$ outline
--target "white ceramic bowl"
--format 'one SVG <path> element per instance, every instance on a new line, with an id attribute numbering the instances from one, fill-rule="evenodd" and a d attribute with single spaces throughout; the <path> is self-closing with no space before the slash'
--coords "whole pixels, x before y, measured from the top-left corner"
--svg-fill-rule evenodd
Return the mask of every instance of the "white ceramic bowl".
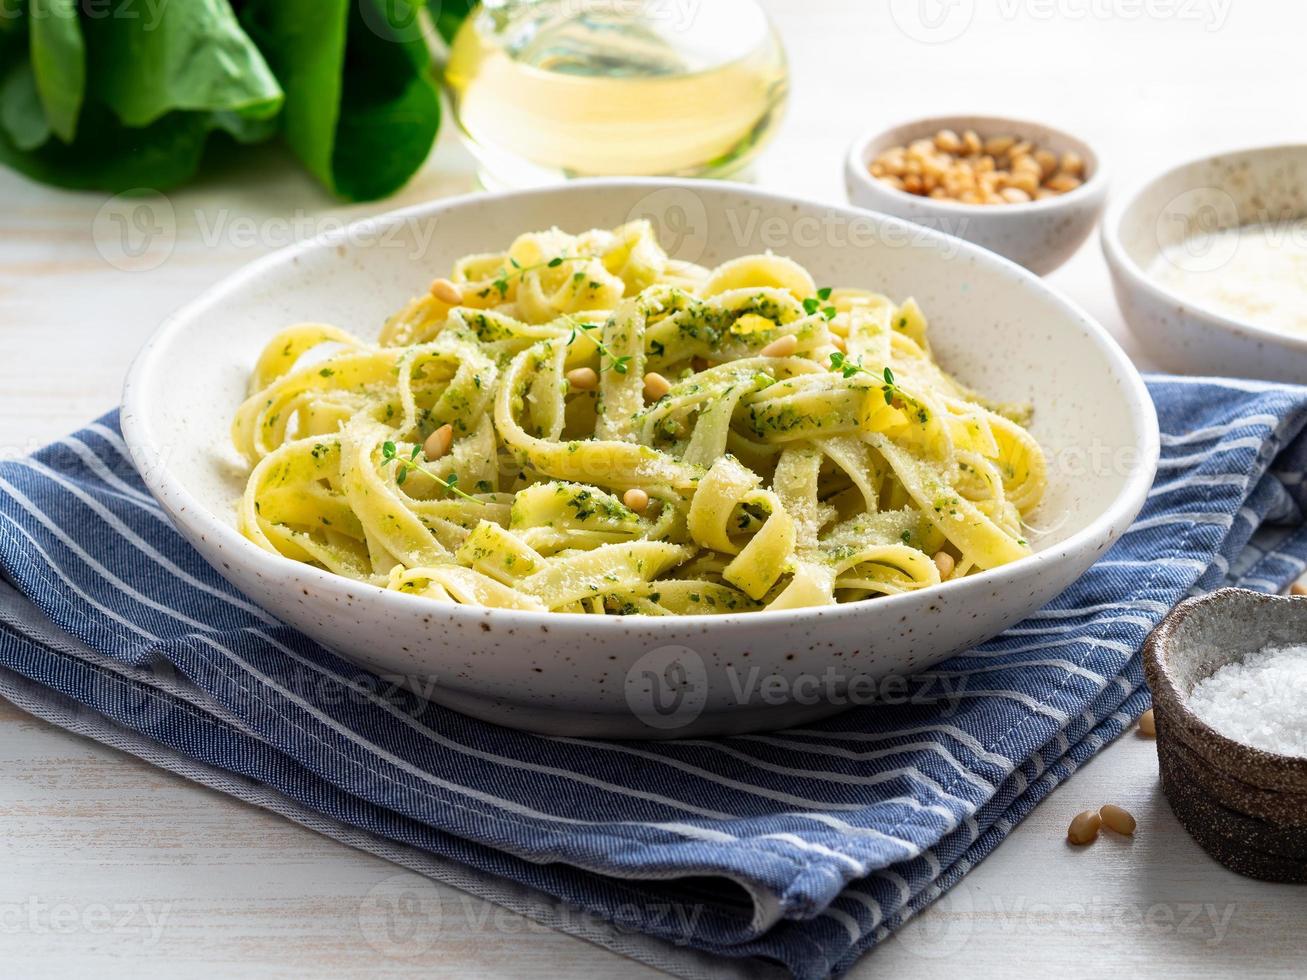
<path id="1" fill-rule="evenodd" d="M 1062 265 L 1088 237 L 1104 207 L 1108 180 L 1100 157 L 1087 143 L 1045 124 L 993 116 L 959 115 L 915 120 L 861 136 L 851 144 L 845 163 L 845 182 L 849 200 L 856 206 L 900 217 L 932 229 L 954 235 L 998 253 L 1042 276 Z M 975 130 L 979 136 L 1016 135 L 1060 155 L 1074 150 L 1085 162 L 1086 180 L 1081 186 L 1063 195 L 1023 204 L 975 205 L 938 200 L 897 190 L 869 174 L 868 166 L 879 153 L 894 146 L 904 146 L 916 139 L 934 136 L 940 129 Z"/>
<path id="2" fill-rule="evenodd" d="M 1196 233 L 1269 220 L 1278 221 L 1307 214 L 1307 143 L 1250 149 L 1212 156 L 1177 166 L 1147 181 L 1113 203 L 1102 226 L 1101 239 L 1117 299 L 1130 328 L 1161 367 L 1181 373 L 1232 375 L 1298 383 L 1307 382 L 1307 338 L 1295 337 L 1208 311 L 1150 279 L 1148 269 L 1163 251 Z M 1196 269 L 1216 269 L 1223 256 L 1215 252 L 1188 255 Z"/>
<path id="3" fill-rule="evenodd" d="M 999 632 L 1033 611 L 1073 582 L 1128 526 L 1145 499 L 1157 457 L 1156 419 L 1147 393 L 1129 361 L 1100 325 L 1028 273 L 991 253 L 930 233 L 905 243 L 903 222 L 728 184 L 603 179 L 504 195 L 480 195 L 433 202 L 268 256 L 216 286 L 166 321 L 139 356 L 127 381 L 122 419 L 129 447 L 151 490 L 199 552 L 251 599 L 328 646 L 382 674 L 407 676 L 432 700 L 498 723 L 549 732 L 631 737 L 695 735 L 782 727 L 840 710 L 869 693 L 868 678 L 911 674 Z M 327 319 L 366 336 L 459 255 L 500 248 L 519 232 L 557 225 L 572 230 L 614 226 L 641 215 L 653 219 L 677 256 L 710 264 L 770 247 L 808 266 L 820 283 L 870 287 L 919 300 L 930 317 L 937 356 L 964 381 L 1001 400 L 1030 400 L 1037 406 L 1034 433 L 1051 456 L 1052 482 L 1035 524 L 1053 527 L 1032 556 L 997 570 L 918 592 L 862 603 L 798 611 L 676 618 L 592 617 L 448 605 L 363 584 L 264 552 L 236 532 L 233 512 L 246 470 L 229 447 L 228 427 L 257 354 L 269 337 L 290 322 Z"/>

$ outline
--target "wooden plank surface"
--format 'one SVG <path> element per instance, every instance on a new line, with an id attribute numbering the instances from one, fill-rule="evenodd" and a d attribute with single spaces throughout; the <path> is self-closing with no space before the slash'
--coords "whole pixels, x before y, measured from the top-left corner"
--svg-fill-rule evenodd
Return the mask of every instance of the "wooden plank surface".
<path id="1" fill-rule="evenodd" d="M 199 975 L 652 976 L 654 971 L 481 902 L 45 723 L 0 703 L 0 975 Z M 793 61 L 793 99 L 782 133 L 758 168 L 760 183 L 824 200 L 842 201 L 841 161 L 845 144 L 861 129 L 925 114 L 971 110 L 1048 118 L 1092 139 L 1112 164 L 1118 191 L 1166 163 L 1221 147 L 1300 139 L 1287 111 L 1307 98 L 1299 47 L 1307 29 L 1304 5 L 1199 0 L 1176 4 L 1049 0 L 848 2 L 844 0 L 768 0 Z M 1210 862 L 1181 831 L 1159 793 L 1153 743 L 1127 735 L 1056 792 L 951 894 L 855 968 L 853 976 L 999 977 L 1039 972 L 1076 976 L 1155 973 L 1202 977 L 1292 975 L 1307 961 L 1307 899 L 1302 891 L 1243 880 Z M 57 193 L 0 171 L 0 457 L 23 454 L 114 406 L 131 355 L 166 314 L 232 269 L 331 220 L 368 214 L 378 207 L 343 208 L 325 199 L 277 149 L 259 149 L 169 198 L 175 229 L 154 243 L 165 259 L 148 271 L 133 271 L 98 196 Z M 1097 242 L 1092 241 L 1050 278 L 1139 353 L 1116 309 Z M 1062 839 L 1071 814 L 1112 799 L 1132 809 L 1141 821 L 1137 838 L 1073 851 Z M 472 188 L 473 171 L 450 126 L 425 172 L 388 207 Z M 425 899 L 406 922 L 380 922 L 376 896 L 414 891 Z"/>

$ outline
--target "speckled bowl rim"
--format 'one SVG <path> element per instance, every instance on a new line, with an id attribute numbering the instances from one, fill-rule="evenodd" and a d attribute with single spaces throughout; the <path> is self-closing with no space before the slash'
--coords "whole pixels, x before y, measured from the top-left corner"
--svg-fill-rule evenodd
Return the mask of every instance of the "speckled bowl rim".
<path id="1" fill-rule="evenodd" d="M 1143 657 L 1146 678 L 1154 699 L 1154 707 L 1160 711 L 1167 722 L 1178 725 L 1179 736 L 1189 748 L 1223 773 L 1251 786 L 1298 794 L 1307 793 L 1307 758 L 1274 753 L 1231 739 L 1210 726 L 1189 708 L 1172 675 L 1171 658 L 1177 656 L 1177 646 L 1183 642 L 1183 631 L 1193 612 L 1209 607 L 1218 607 L 1233 601 L 1246 602 L 1252 599 L 1270 604 L 1289 603 L 1307 603 L 1307 599 L 1271 595 L 1238 588 L 1224 588 L 1179 603 L 1152 632 L 1145 643 Z M 1159 739 L 1169 737 L 1164 727 L 1158 727 Z M 1265 778 L 1251 779 L 1252 774 Z"/>
<path id="2" fill-rule="evenodd" d="M 920 206 L 923 212 L 940 216 L 973 216 L 981 214 L 1001 220 L 1003 216 L 1015 217 L 1067 209 L 1096 195 L 1110 179 L 1101 154 L 1087 141 L 1059 127 L 1041 120 L 981 114 L 954 113 L 947 115 L 905 119 L 891 125 L 864 132 L 851 142 L 846 159 L 846 170 L 849 175 L 874 191 Z M 944 201 L 899 190 L 872 176 L 867 169 L 871 161 L 870 153 L 899 130 L 921 129 L 921 135 L 912 138 L 923 138 L 940 130 L 964 124 L 966 128 L 1006 128 L 1015 129 L 1037 127 L 1053 133 L 1080 152 L 1090 176 L 1079 187 L 1054 197 L 1017 204 L 991 205 Z"/>
<path id="3" fill-rule="evenodd" d="M 126 443 L 148 489 L 171 512 L 190 512 L 190 529 L 236 552 L 254 572 L 276 582 L 292 568 L 317 588 L 319 595 L 341 601 L 357 595 L 380 604 L 397 617 L 431 611 L 431 600 L 351 579 L 261 549 L 193 496 L 167 466 L 147 466 L 149 460 L 167 459 L 143 405 L 151 396 L 145 384 L 164 345 L 213 296 L 283 265 L 292 265 L 305 253 L 354 241 L 372 240 L 385 227 L 484 202 L 488 196 L 511 199 L 532 197 L 552 190 L 538 188 L 490 194 L 479 192 L 434 200 L 367 218 L 260 258 L 207 288 L 198 298 L 169 315 L 145 344 L 131 366 L 124 385 L 121 423 Z M 874 218 L 897 231 L 934 239 L 978 264 L 1014 275 L 1058 305 L 1098 348 L 1118 379 L 1136 434 L 1136 463 L 1116 497 L 1095 519 L 1056 546 L 1004 566 L 914 592 L 877 598 L 873 604 L 884 613 L 931 589 L 971 592 L 973 601 L 984 601 L 984 591 L 1004 588 L 1035 567 L 1051 566 L 1075 553 L 1106 549 L 1123 533 L 1141 509 L 1154 480 L 1161 449 L 1156 410 L 1137 369 L 1104 327 L 1075 303 L 1014 262 L 985 249 L 895 217 L 874 212 Z M 641 629 L 678 636 L 688 624 L 727 633 L 752 631 L 759 624 L 793 618 L 813 625 L 866 615 L 871 603 L 861 602 L 788 610 L 639 618 Z M 451 603 L 440 607 L 442 614 L 478 623 L 489 615 L 518 628 L 579 627 L 622 640 L 633 617 L 501 609 Z M 659 189 L 702 190 L 705 182 L 686 179 L 644 178 L 594 178 L 568 182 L 566 188 L 626 188 L 651 192 Z M 732 187 L 756 199 L 789 206 L 818 207 L 854 220 L 866 220 L 867 211 L 726 182 L 710 182 L 707 186 Z"/>
<path id="4" fill-rule="evenodd" d="M 1307 337 L 1298 337 L 1221 314 L 1198 305 L 1158 283 L 1129 255 L 1120 239 L 1119 229 L 1125 219 L 1150 189 L 1178 172 L 1189 167 L 1283 151 L 1300 152 L 1307 163 L 1307 143 L 1284 143 L 1236 148 L 1190 159 L 1172 166 L 1136 183 L 1127 193 L 1112 199 L 1100 227 L 1100 242 L 1111 271 L 1127 280 L 1131 288 L 1146 293 L 1153 299 L 1176 307 L 1182 316 L 1228 332 L 1244 340 L 1267 343 L 1290 350 L 1307 353 Z"/>

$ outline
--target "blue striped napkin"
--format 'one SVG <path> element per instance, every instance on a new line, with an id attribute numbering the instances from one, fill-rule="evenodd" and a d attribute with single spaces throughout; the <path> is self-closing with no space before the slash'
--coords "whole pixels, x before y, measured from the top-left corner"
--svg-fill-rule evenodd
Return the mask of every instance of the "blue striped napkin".
<path id="1" fill-rule="evenodd" d="M 866 706 L 808 728 L 772 734 L 661 743 L 617 743 L 537 736 L 495 727 L 422 702 L 328 652 L 240 597 L 183 542 L 146 492 L 128 460 L 113 414 L 27 459 L 0 463 L 0 571 L 13 587 L 0 601 L 0 692 L 36 712 L 364 847 L 686 976 L 769 968 L 807 979 L 836 975 L 982 860 L 1033 807 L 1148 706 L 1137 650 L 1154 623 L 1185 594 L 1226 584 L 1280 591 L 1306 567 L 1307 388 L 1222 380 L 1154 377 L 1149 380 L 1163 430 L 1161 470 L 1142 516 L 1118 544 L 1076 585 L 1031 619 L 933 671 L 939 685 L 964 694 L 949 703 Z"/>

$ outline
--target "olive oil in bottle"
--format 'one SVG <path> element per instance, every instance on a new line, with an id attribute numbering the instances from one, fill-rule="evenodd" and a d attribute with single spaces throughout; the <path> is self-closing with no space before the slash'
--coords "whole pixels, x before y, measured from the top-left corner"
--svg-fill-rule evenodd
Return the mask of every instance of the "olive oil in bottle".
<path id="1" fill-rule="evenodd" d="M 772 26 L 753 0 L 489 0 L 469 15 L 454 40 L 445 73 L 460 126 L 489 186 L 529 186 L 577 176 L 632 175 L 739 176 L 775 128 L 786 103 L 788 75 L 784 52 Z"/>

